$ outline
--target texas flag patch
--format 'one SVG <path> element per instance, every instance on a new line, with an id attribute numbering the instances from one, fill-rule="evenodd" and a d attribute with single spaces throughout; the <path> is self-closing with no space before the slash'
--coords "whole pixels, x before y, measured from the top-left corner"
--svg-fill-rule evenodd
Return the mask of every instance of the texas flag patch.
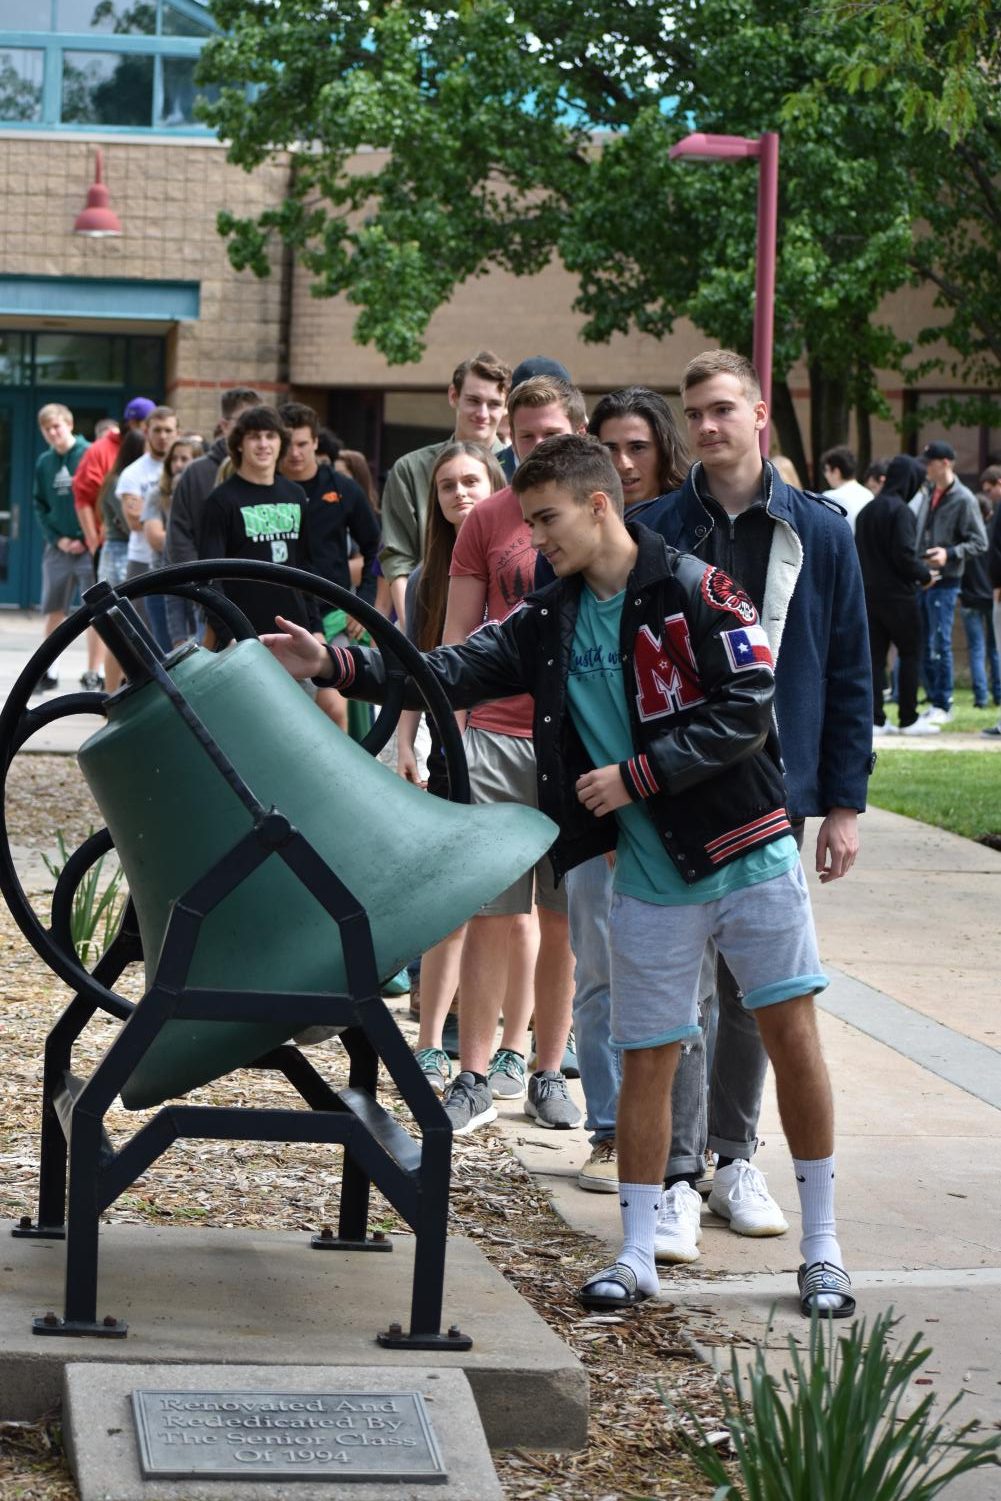
<path id="1" fill-rule="evenodd" d="M 774 665 L 772 653 L 765 630 L 759 624 L 722 632 L 722 639 L 732 668 L 737 671 L 753 668 L 763 665 L 773 669 Z"/>

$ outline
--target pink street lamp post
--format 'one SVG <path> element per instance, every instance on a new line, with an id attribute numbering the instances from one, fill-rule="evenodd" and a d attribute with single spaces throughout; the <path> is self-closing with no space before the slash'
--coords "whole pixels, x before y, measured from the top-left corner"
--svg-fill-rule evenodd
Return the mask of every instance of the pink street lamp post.
<path id="1" fill-rule="evenodd" d="M 669 155 L 671 159 L 714 161 L 753 157 L 759 160 L 756 261 L 756 284 L 752 358 L 759 375 L 763 397 L 771 414 L 772 368 L 777 236 L 777 198 L 779 151 L 779 133 L 767 132 L 756 138 L 696 132 L 687 136 L 672 146 Z M 770 420 L 762 430 L 760 437 L 762 456 L 768 457 Z"/>

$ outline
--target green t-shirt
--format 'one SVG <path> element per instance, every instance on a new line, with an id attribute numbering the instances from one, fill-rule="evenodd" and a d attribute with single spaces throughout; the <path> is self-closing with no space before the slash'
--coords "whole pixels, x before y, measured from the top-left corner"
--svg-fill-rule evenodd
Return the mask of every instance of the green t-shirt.
<path id="1" fill-rule="evenodd" d="M 596 768 L 623 762 L 635 754 L 623 682 L 619 652 L 620 623 L 625 591 L 608 600 L 600 600 L 584 585 L 573 642 L 568 687 L 570 716 Z M 741 856 L 695 884 L 687 884 L 666 851 L 650 817 L 641 802 L 631 802 L 616 812 L 619 829 L 613 889 L 640 900 L 661 905 L 695 905 L 715 900 L 726 894 L 776 877 L 794 867 L 799 857 L 794 839 L 789 835 Z M 692 788 L 691 797 L 698 797 L 698 787 Z"/>

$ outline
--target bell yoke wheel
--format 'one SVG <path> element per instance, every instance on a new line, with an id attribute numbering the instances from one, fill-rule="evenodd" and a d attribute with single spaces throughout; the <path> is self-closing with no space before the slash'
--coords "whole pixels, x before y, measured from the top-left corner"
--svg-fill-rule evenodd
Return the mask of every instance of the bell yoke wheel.
<path id="1" fill-rule="evenodd" d="M 375 756 L 389 741 L 402 711 L 405 679 L 411 676 L 434 723 L 444 751 L 451 801 L 469 802 L 468 774 L 461 736 L 445 693 L 412 643 L 371 606 L 347 590 L 306 571 L 254 560 L 212 560 L 163 568 L 130 580 L 116 589 L 101 583 L 86 591 L 82 605 L 47 637 L 19 675 L 0 714 L 0 889 L 20 930 L 47 964 L 69 987 L 95 1006 L 123 1019 L 133 1010 L 132 1004 L 101 983 L 79 961 L 68 936 L 67 906 L 86 872 L 112 845 L 106 830 L 93 837 L 72 857 L 54 895 L 52 928 L 45 929 L 25 892 L 14 865 L 6 816 L 6 781 L 13 757 L 28 739 L 45 725 L 77 713 L 104 713 L 110 696 L 100 691 L 66 694 L 31 709 L 28 703 L 39 679 L 75 639 L 93 625 L 118 656 L 128 656 L 142 674 L 144 660 L 170 664 L 130 606 L 121 603 L 155 594 L 174 594 L 195 600 L 225 623 L 237 640 L 257 638 L 249 619 L 213 584 L 228 581 L 268 582 L 310 595 L 362 622 L 382 652 L 392 657 L 386 699 L 361 746 Z M 130 640 L 139 642 L 139 653 L 130 652 Z M 146 670 L 145 679 L 153 681 L 157 673 Z"/>

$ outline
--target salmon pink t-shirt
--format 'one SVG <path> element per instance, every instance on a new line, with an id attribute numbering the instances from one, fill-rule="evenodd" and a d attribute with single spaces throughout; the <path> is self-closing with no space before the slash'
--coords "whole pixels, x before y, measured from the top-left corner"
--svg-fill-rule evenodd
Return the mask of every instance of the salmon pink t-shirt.
<path id="1" fill-rule="evenodd" d="M 531 534 L 513 490 L 508 486 L 476 505 L 463 524 L 455 543 L 450 569 L 450 577 L 472 577 L 482 582 L 487 590 L 484 622 L 498 622 L 504 619 L 534 587 L 536 552 L 530 541 Z M 468 722 L 475 728 L 531 739 L 534 701 L 532 695 L 525 694 L 481 704 L 469 713 Z"/>

